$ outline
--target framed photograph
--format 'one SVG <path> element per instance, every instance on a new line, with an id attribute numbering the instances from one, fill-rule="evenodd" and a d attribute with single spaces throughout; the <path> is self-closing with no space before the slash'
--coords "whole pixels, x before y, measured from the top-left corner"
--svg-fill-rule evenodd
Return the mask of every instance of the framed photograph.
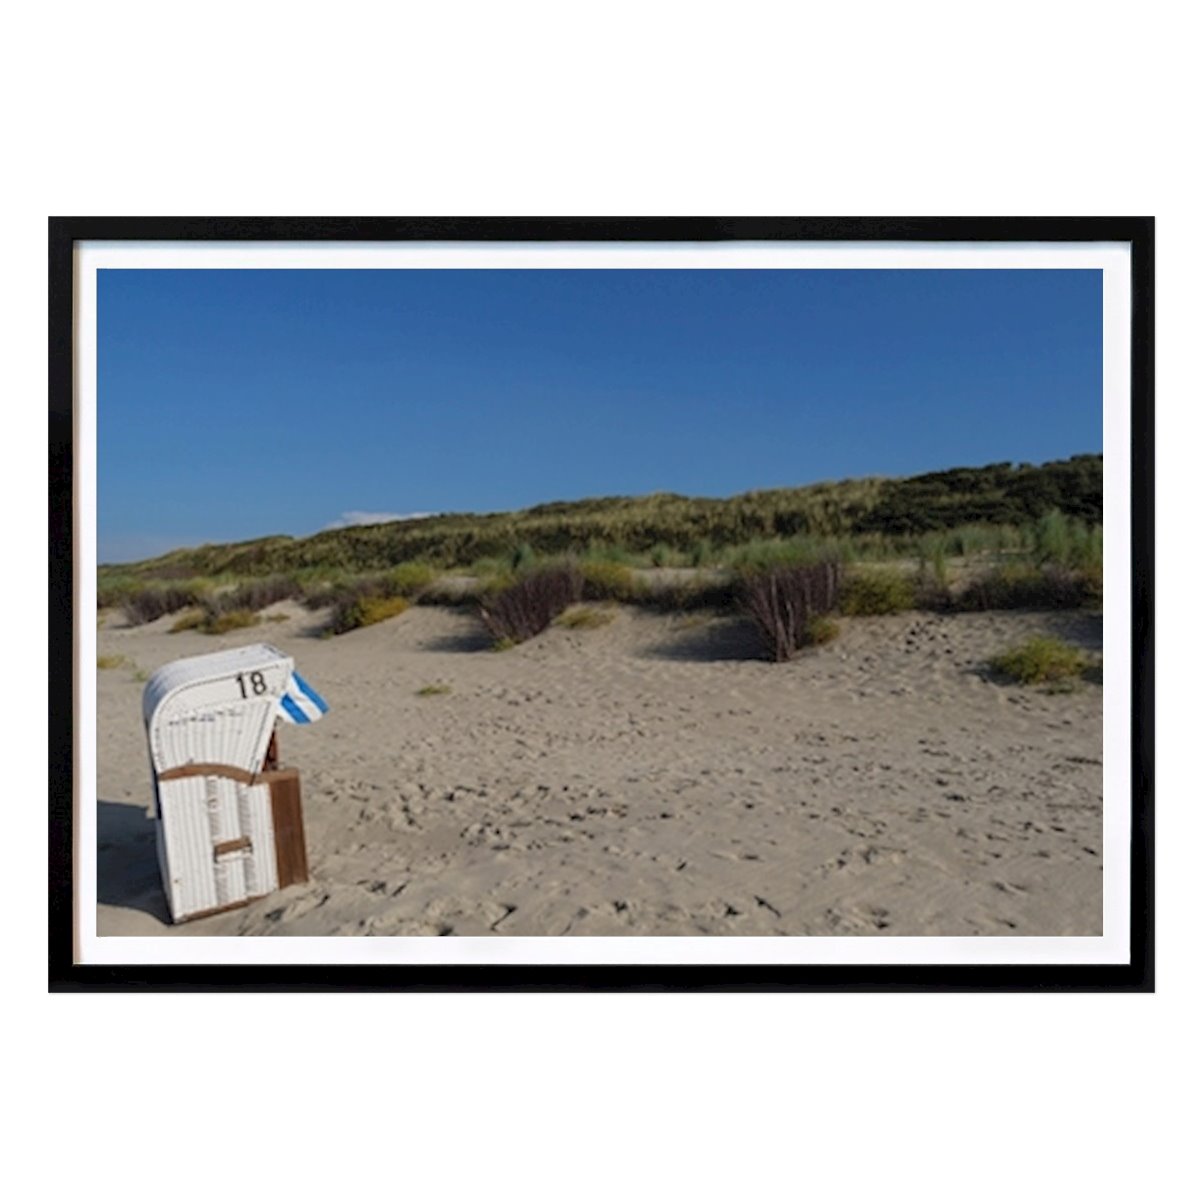
<path id="1" fill-rule="evenodd" d="M 57 990 L 1153 990 L 1153 219 L 1083 218 L 52 218 L 49 226 L 51 517 L 50 988 Z"/>

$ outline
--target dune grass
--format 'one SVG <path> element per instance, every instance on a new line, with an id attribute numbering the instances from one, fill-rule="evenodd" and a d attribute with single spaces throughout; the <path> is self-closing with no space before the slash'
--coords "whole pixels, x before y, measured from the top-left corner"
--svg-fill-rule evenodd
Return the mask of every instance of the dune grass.
<path id="1" fill-rule="evenodd" d="M 374 595 L 368 594 L 347 599 L 335 606 L 326 629 L 334 635 L 341 635 L 357 629 L 380 623 L 402 614 L 411 606 L 407 597 Z"/>
<path id="2" fill-rule="evenodd" d="M 835 621 L 826 616 L 818 616 L 809 619 L 805 626 L 802 644 L 818 646 L 826 644 L 836 639 L 840 634 L 840 627 Z"/>
<path id="3" fill-rule="evenodd" d="M 916 583 L 912 574 L 895 568 L 861 569 L 848 576 L 842 583 L 839 600 L 839 609 L 846 616 L 882 615 L 910 610 L 916 605 Z"/>
<path id="4" fill-rule="evenodd" d="M 1070 569 L 1057 564 L 1033 565 L 1029 563 L 1013 563 L 994 569 L 971 581 L 951 601 L 951 607 L 959 611 L 979 611 L 1019 608 L 1053 610 L 1100 607 L 1102 600 L 1102 574 L 1097 569 Z"/>
<path id="5" fill-rule="evenodd" d="M 451 694 L 453 689 L 450 685 L 443 683 L 436 683 L 423 686 L 415 692 L 418 697 L 428 697 Z"/>
<path id="6" fill-rule="evenodd" d="M 121 611 L 130 625 L 139 625 L 148 623 L 185 608 L 189 608 L 203 603 L 208 593 L 208 587 L 200 582 L 185 586 L 178 586 L 154 584 L 137 588 L 126 593 L 121 603 Z"/>
<path id="7" fill-rule="evenodd" d="M 171 626 L 169 632 L 173 634 L 194 630 L 203 630 L 210 616 L 207 610 L 200 608 L 192 608 L 185 611 Z"/>
<path id="8" fill-rule="evenodd" d="M 101 670 L 110 670 L 129 665 L 129 661 L 124 655 L 99 655 L 97 658 L 97 668 Z"/>
<path id="9" fill-rule="evenodd" d="M 519 512 L 449 515 L 328 531 L 306 538 L 272 537 L 239 544 L 182 550 L 146 562 L 99 568 L 98 606 L 119 607 L 134 626 L 182 612 L 172 630 L 209 630 L 223 613 L 257 612 L 283 599 L 298 599 L 311 609 L 329 609 L 333 633 L 359 627 L 386 600 L 401 598 L 424 604 L 481 605 L 489 612 L 511 607 L 523 580 L 543 572 L 575 571 L 582 580 L 581 600 L 641 605 L 659 611 L 737 610 L 746 578 L 835 560 L 848 568 L 840 583 L 840 610 L 848 616 L 901 612 L 915 607 L 945 611 L 1021 608 L 1098 607 L 1102 602 L 1102 459 L 1085 455 L 1040 466 L 1003 464 L 958 469 L 898 480 L 862 479 L 752 492 L 724 499 L 691 498 L 666 493 L 542 504 Z M 526 634 L 500 633 L 519 642 Z"/>
<path id="10" fill-rule="evenodd" d="M 406 562 L 381 572 L 355 573 L 340 571 L 311 581 L 302 588 L 301 598 L 305 606 L 311 610 L 342 607 L 361 599 L 371 597 L 416 599 L 436 581 L 438 575 L 429 564 L 421 562 Z"/>
<path id="11" fill-rule="evenodd" d="M 243 608 L 209 613 L 199 628 L 201 632 L 212 635 L 219 635 L 239 629 L 252 627 L 259 624 L 261 620 L 260 616 L 252 610 Z"/>
<path id="12" fill-rule="evenodd" d="M 582 597 L 588 600 L 608 600 L 629 603 L 636 602 L 645 589 L 631 567 L 621 562 L 598 560 L 585 560 L 579 566 L 582 583 Z"/>
<path id="13" fill-rule="evenodd" d="M 1057 683 L 1082 676 L 1088 666 L 1088 658 L 1082 651 L 1057 639 L 1046 637 L 1034 637 L 1015 647 L 990 659 L 987 666 L 996 674 L 1020 684 Z"/>
<path id="14" fill-rule="evenodd" d="M 864 478 L 758 491 L 717 499 L 660 493 L 636 497 L 611 497 L 541 504 L 515 513 L 453 514 L 325 531 L 306 538 L 274 536 L 241 543 L 184 549 L 145 562 L 102 568 L 100 581 L 107 599 L 134 583 L 169 582 L 199 578 L 314 574 L 330 568 L 356 573 L 386 570 L 402 562 L 426 562 L 438 570 L 464 567 L 487 556 L 505 559 L 512 570 L 529 567 L 529 557 L 625 555 L 626 565 L 652 565 L 656 555 L 667 566 L 671 554 L 681 555 L 689 566 L 707 566 L 728 549 L 763 539 L 848 539 L 862 558 L 872 555 L 872 543 L 887 553 L 907 553 L 924 535 L 944 531 L 1028 526 L 1056 510 L 1066 519 L 1094 529 L 1102 519 L 1102 458 L 1094 454 L 1039 465 L 1001 463 L 897 479 Z M 1070 551 L 1057 530 L 1047 527 L 1042 536 L 1043 551 L 1054 554 Z M 947 556 L 960 552 L 947 542 Z"/>
<path id="15" fill-rule="evenodd" d="M 580 629 L 586 630 L 599 628 L 610 624 L 615 618 L 615 613 L 610 609 L 601 609 L 585 606 L 574 606 L 556 617 L 554 623 L 562 627 L 575 630 Z"/>

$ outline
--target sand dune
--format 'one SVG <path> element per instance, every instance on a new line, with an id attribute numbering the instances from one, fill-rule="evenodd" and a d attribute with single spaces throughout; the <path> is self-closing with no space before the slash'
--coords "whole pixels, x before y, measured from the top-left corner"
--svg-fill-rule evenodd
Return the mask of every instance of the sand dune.
<path id="1" fill-rule="evenodd" d="M 1102 627 L 1098 615 L 1003 613 L 844 619 L 840 639 L 781 666 L 753 659 L 753 635 L 734 618 L 669 617 L 621 608 L 602 629 L 557 629 L 504 653 L 490 653 L 470 613 L 417 607 L 397 619 L 327 641 L 313 636 L 316 617 L 288 604 L 268 613 L 282 619 L 223 637 L 168 633 L 172 618 L 131 630 L 109 613 L 98 633 L 100 655 L 124 655 L 128 664 L 99 672 L 99 933 L 129 935 L 630 935 L 1097 935 L 1101 933 L 1101 687 L 1087 682 L 1069 695 L 998 685 L 980 670 L 987 657 L 1034 633 L 1049 632 L 1098 652 Z M 281 732 L 283 759 L 301 770 L 312 881 L 236 911 L 178 926 L 167 925 L 148 813 L 152 795 L 136 676 L 175 658 L 264 639 L 286 649 L 333 707 L 319 726 Z M 418 690 L 438 683 L 450 691 L 421 697 Z"/>

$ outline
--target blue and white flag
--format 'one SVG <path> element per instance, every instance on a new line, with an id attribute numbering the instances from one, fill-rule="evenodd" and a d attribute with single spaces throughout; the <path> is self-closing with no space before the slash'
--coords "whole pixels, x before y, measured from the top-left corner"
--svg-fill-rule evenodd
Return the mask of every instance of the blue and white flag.
<path id="1" fill-rule="evenodd" d="M 294 724 L 306 724 L 318 720 L 328 709 L 328 705 L 323 699 L 297 672 L 293 671 L 284 694 L 281 698 L 279 714 L 284 721 Z"/>

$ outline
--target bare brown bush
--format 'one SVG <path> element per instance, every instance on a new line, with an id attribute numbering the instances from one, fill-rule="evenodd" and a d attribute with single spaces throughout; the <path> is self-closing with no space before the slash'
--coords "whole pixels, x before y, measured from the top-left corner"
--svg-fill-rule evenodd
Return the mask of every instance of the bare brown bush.
<path id="1" fill-rule="evenodd" d="M 583 578 L 576 566 L 566 565 L 533 571 L 486 601 L 480 608 L 480 617 L 497 642 L 521 642 L 533 637 L 547 628 L 552 621 L 583 596 Z"/>
<path id="2" fill-rule="evenodd" d="M 813 619 L 831 611 L 837 606 L 841 581 L 841 566 L 833 561 L 807 566 L 781 566 L 744 576 L 741 582 L 741 606 L 758 628 L 770 657 L 777 662 L 787 661 L 805 642 Z"/>

